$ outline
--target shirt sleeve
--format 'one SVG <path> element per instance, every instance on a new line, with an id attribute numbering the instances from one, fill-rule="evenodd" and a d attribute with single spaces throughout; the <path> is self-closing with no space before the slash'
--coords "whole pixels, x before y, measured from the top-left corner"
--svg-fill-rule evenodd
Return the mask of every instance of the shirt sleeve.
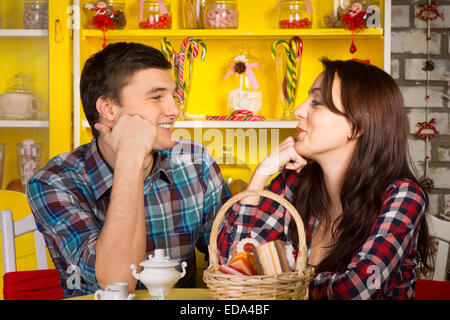
<path id="1" fill-rule="evenodd" d="M 67 279 L 74 271 L 69 268 L 74 268 L 80 272 L 80 288 L 73 287 L 75 296 L 78 289 L 82 289 L 83 286 L 91 288 L 99 288 L 98 284 L 95 277 L 95 249 L 97 240 L 100 233 L 100 227 L 96 220 L 85 206 L 85 200 L 80 199 L 82 193 L 75 188 L 70 188 L 58 178 L 58 179 L 44 181 L 36 179 L 31 179 L 28 185 L 28 200 L 38 228 L 43 235 L 50 251 L 54 251 L 59 260 L 58 265 L 64 270 L 58 270 L 61 278 L 61 282 Z"/>
<path id="2" fill-rule="evenodd" d="M 258 205 L 242 205 L 238 203 L 232 206 L 226 216 L 225 221 L 221 227 L 218 237 L 219 263 L 224 264 L 231 258 L 234 249 L 239 241 L 248 237 L 253 238 L 261 243 L 279 239 L 286 241 L 288 226 L 291 219 L 290 213 L 279 203 L 268 198 L 261 197 Z M 284 170 L 277 175 L 270 183 L 266 189 L 291 201 L 293 196 L 298 178 L 294 171 Z"/>
<path id="3" fill-rule="evenodd" d="M 201 252 L 208 253 L 207 248 L 209 244 L 210 236 L 212 225 L 217 213 L 222 206 L 230 197 L 230 192 L 228 186 L 223 179 L 219 166 L 209 154 L 206 148 L 204 148 L 203 155 L 202 179 L 204 192 L 204 199 L 203 218 L 200 230 L 200 236 L 198 244 L 197 242 L 197 247 Z"/>
<path id="4" fill-rule="evenodd" d="M 324 272 L 315 274 L 310 283 L 309 290 L 311 299 L 380 299 L 390 290 L 389 285 L 391 279 L 415 245 L 420 223 L 425 211 L 425 196 L 418 186 L 408 181 L 402 181 L 389 188 L 388 195 L 383 204 L 382 209 L 372 228 L 369 236 L 363 244 L 355 253 L 350 263 L 343 272 Z"/>

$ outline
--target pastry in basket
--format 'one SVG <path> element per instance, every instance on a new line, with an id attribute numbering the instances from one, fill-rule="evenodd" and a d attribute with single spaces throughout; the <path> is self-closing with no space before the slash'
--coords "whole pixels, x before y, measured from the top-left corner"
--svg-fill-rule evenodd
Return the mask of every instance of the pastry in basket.
<path id="1" fill-rule="evenodd" d="M 235 249 L 233 253 L 233 255 L 235 255 L 242 252 L 246 252 L 250 254 L 253 254 L 253 249 L 261 244 L 256 240 L 252 238 L 245 238 L 238 242 Z"/>
<path id="2" fill-rule="evenodd" d="M 227 265 L 220 265 L 219 270 L 221 272 L 226 274 L 237 275 L 244 275 L 243 273 Z"/>
<path id="3" fill-rule="evenodd" d="M 246 252 L 241 252 L 236 255 L 228 262 L 228 266 L 229 266 L 241 272 L 246 275 L 256 275 L 260 274 L 259 269 L 254 256 L 253 255 Z"/>

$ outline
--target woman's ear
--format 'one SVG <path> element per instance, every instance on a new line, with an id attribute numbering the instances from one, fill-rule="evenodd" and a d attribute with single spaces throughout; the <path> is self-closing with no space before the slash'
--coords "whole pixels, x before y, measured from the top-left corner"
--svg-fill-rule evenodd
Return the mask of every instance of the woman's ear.
<path id="1" fill-rule="evenodd" d="M 96 108 L 99 114 L 99 119 L 101 119 L 107 123 L 108 124 L 113 124 L 117 118 L 119 114 L 118 106 L 111 100 L 113 99 L 102 97 L 104 96 L 99 96 L 96 102 Z"/>

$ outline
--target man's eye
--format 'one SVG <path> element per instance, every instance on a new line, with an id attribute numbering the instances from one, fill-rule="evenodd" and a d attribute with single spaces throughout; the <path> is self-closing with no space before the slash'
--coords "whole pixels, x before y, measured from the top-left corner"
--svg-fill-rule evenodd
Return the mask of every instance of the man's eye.
<path id="1" fill-rule="evenodd" d="M 160 100 L 161 98 L 161 96 L 155 96 L 150 99 L 156 100 Z"/>

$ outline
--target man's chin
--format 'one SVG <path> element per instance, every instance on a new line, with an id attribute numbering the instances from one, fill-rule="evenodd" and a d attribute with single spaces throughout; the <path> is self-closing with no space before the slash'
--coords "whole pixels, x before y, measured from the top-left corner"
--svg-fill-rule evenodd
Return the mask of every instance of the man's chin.
<path id="1" fill-rule="evenodd" d="M 173 140 L 169 140 L 171 141 L 158 142 L 154 145 L 153 150 L 156 151 L 161 151 L 173 148 L 177 143 L 177 141 Z"/>

